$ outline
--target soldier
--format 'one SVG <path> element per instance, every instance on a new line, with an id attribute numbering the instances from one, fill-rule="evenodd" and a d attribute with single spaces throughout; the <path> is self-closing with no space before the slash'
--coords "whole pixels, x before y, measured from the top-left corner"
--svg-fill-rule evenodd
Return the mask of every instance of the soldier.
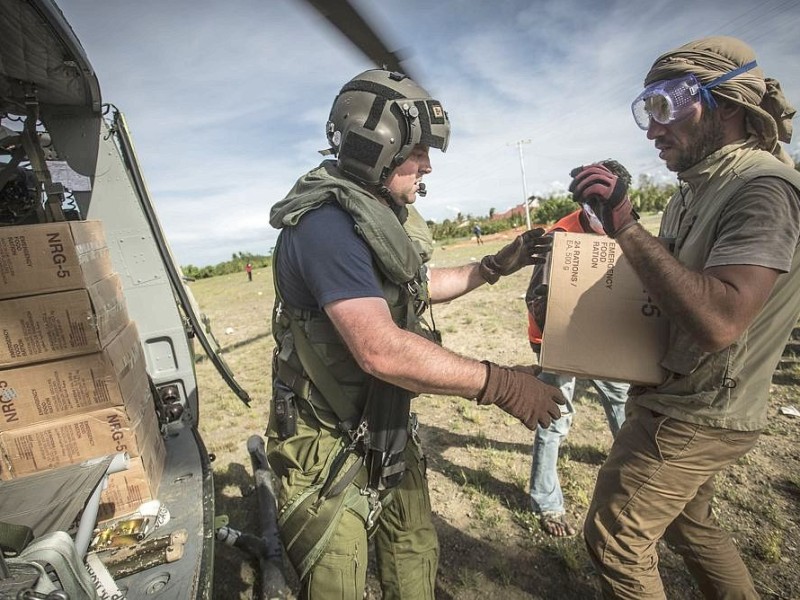
<path id="1" fill-rule="evenodd" d="M 485 404 L 495 404 L 532 429 L 560 415 L 561 392 L 540 382 L 532 369 L 502 367 L 460 356 L 440 347 L 438 333 L 423 318 L 430 303 L 448 301 L 539 261 L 550 247 L 541 230 L 526 232 L 494 255 L 485 256 L 481 262 L 448 269 L 425 268 L 433 244 L 424 222 L 410 206 L 425 190 L 421 179 L 431 171 L 429 148 L 447 149 L 450 121 L 441 104 L 408 77 L 383 70 L 368 70 L 346 84 L 334 101 L 327 126 L 327 137 L 335 157 L 300 178 L 284 200 L 273 207 L 270 224 L 281 229 L 275 252 L 276 304 L 272 322 L 276 346 L 274 358 L 274 393 L 268 432 L 268 460 L 282 483 L 279 495 L 281 536 L 300 578 L 303 598 L 361 598 L 365 586 L 368 535 L 374 535 L 378 569 L 385 598 L 433 598 L 439 550 L 431 515 L 424 461 L 416 434 L 416 419 L 409 412 L 411 398 L 421 393 L 458 395 Z"/>

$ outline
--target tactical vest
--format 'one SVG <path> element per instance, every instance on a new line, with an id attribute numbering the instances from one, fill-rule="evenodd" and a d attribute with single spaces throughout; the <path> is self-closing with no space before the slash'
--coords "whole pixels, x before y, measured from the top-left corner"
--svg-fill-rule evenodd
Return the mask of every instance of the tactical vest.
<path id="1" fill-rule="evenodd" d="M 432 239 L 420 216 L 414 212 L 412 239 L 401 223 L 408 216 L 405 212 L 399 215 L 355 183 L 341 175 L 333 161 L 324 161 L 321 166 L 312 171 L 299 181 L 286 198 L 272 209 L 271 224 L 277 228 L 296 225 L 304 215 L 328 202 L 336 202 L 353 217 L 357 231 L 369 245 L 375 259 L 376 272 L 393 320 L 401 328 L 432 339 L 434 334 L 422 317 L 430 302 L 424 260 L 429 259 Z M 310 366 L 302 364 L 291 329 L 292 319 L 299 326 L 330 377 L 337 383 L 350 406 L 350 414 L 357 420 L 363 410 L 363 389 L 367 376 L 361 369 L 323 311 L 301 310 L 282 304 L 277 296 L 272 325 L 276 348 L 274 368 L 279 378 L 312 407 L 319 421 L 328 428 L 338 426 L 338 420 L 322 390 L 317 390 L 309 377 Z"/>
<path id="2" fill-rule="evenodd" d="M 670 320 L 668 348 L 661 364 L 668 372 L 667 381 L 634 397 L 636 402 L 658 412 L 689 422 L 729 429 L 751 431 L 761 429 L 765 424 L 770 379 L 800 310 L 800 252 L 795 252 L 790 272 L 780 275 L 766 304 L 749 328 L 729 347 L 713 353 L 703 351 L 677 319 Z M 800 194 L 800 173 L 781 163 L 769 153 L 754 148 L 751 141 L 724 147 L 680 175 L 689 185 L 682 198 L 680 191 L 672 198 L 662 219 L 660 236 L 671 249 L 672 254 L 691 271 L 702 272 L 715 242 L 720 218 L 728 202 L 749 182 L 759 177 L 775 177 L 788 181 Z"/>

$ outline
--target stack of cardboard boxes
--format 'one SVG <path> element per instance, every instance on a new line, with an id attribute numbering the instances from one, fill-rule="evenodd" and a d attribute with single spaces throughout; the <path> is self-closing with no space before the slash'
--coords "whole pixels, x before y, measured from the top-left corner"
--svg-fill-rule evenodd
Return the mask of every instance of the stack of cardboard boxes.
<path id="1" fill-rule="evenodd" d="M 95 221 L 40 224 L 0 228 L 0 431 L 0 479 L 8 480 L 105 455 L 126 452 L 131 456 L 129 470 L 112 476 L 101 498 L 101 518 L 113 518 L 133 511 L 141 502 L 156 497 L 166 455 L 145 367 L 145 360 L 135 324 L 129 319 L 120 279 L 113 271 L 101 224 Z"/>

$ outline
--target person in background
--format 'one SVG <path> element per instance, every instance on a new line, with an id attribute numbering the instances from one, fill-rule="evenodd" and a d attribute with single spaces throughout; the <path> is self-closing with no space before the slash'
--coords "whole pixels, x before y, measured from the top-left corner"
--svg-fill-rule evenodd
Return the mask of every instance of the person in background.
<path id="1" fill-rule="evenodd" d="M 476 240 L 477 245 L 481 245 L 483 244 L 482 237 L 482 230 L 479 224 L 475 224 L 473 228 L 473 232 L 475 236 Z"/>
<path id="2" fill-rule="evenodd" d="M 537 427 L 533 446 L 530 483 L 530 496 L 532 510 L 539 515 L 540 526 L 546 534 L 557 537 L 570 537 L 576 535 L 576 530 L 567 520 L 563 494 L 557 470 L 557 464 L 560 445 L 569 432 L 575 412 L 573 401 L 576 383 L 574 376 L 543 371 L 538 377 L 541 381 L 560 389 L 566 400 L 561 418 L 552 422 L 549 427 Z M 526 297 L 528 308 L 528 335 L 531 347 L 538 360 L 546 311 L 546 298 L 544 280 L 545 265 L 537 265 L 533 269 Z M 628 383 L 593 379 L 588 381 L 594 387 L 607 418 L 611 434 L 615 437 L 625 419 L 625 406 L 629 387 Z M 560 219 L 548 230 L 548 234 L 556 232 L 590 233 L 604 235 L 602 225 L 590 208 L 586 205 Z M 616 174 L 629 184 L 631 180 L 628 171 L 616 161 L 606 160 L 600 163 Z"/>
<path id="3" fill-rule="evenodd" d="M 661 599 L 666 597 L 658 570 L 657 543 L 663 537 L 682 557 L 706 598 L 759 598 L 753 582 L 731 536 L 718 525 L 712 505 L 716 475 L 752 449 L 767 421 L 771 377 L 800 312 L 800 175 L 779 142 L 790 142 L 793 111 L 775 79 L 766 78 L 751 47 L 736 38 L 710 37 L 690 42 L 657 58 L 645 78 L 643 91 L 632 103 L 633 116 L 670 170 L 677 173 L 680 185 L 663 214 L 658 239 L 638 224 L 624 181 L 600 164 L 574 169 L 570 189 L 577 201 L 591 205 L 607 234 L 615 239 L 661 310 L 670 317 L 668 347 L 661 362 L 667 377 L 657 386 L 631 388 L 625 421 L 599 474 L 584 527 L 585 542 L 600 576 L 604 598 Z"/>
<path id="4" fill-rule="evenodd" d="M 431 172 L 429 148 L 447 149 L 450 121 L 441 103 L 405 75 L 375 68 L 347 82 L 333 103 L 326 130 L 331 153 L 336 156 L 300 178 L 286 197 L 272 208 L 270 223 L 280 230 L 274 254 L 276 300 L 273 315 L 273 394 L 268 427 L 268 460 L 279 481 L 279 527 L 288 555 L 300 578 L 302 599 L 362 598 L 366 584 L 368 536 L 375 540 L 377 568 L 384 598 L 433 599 L 440 551 L 431 512 L 424 461 L 415 418 L 409 411 L 411 399 L 421 393 L 454 395 L 496 405 L 532 429 L 560 416 L 561 392 L 539 381 L 533 368 L 506 367 L 461 356 L 442 347 L 438 332 L 424 318 L 432 303 L 448 301 L 544 259 L 552 244 L 539 230 L 526 232 L 496 253 L 476 263 L 450 268 L 427 268 L 433 241 L 423 219 L 409 207 L 426 191 L 422 179 Z"/>
<path id="5" fill-rule="evenodd" d="M 252 280 L 252 263 L 248 262 L 245 267 L 246 272 L 248 279 L 249 282 L 253 281 Z"/>

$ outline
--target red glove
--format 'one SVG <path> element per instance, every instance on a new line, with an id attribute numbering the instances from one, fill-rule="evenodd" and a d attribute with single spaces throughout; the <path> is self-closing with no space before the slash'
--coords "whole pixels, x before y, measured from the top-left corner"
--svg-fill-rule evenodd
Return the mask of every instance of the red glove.
<path id="1" fill-rule="evenodd" d="M 538 371 L 531 367 L 518 366 L 512 367 L 502 367 L 488 361 L 482 361 L 487 367 L 487 379 L 484 388 L 477 398 L 477 402 L 482 405 L 495 404 L 507 413 L 519 419 L 528 429 L 535 430 L 538 424 L 545 428 L 550 426 L 551 420 L 557 419 L 562 415 L 558 404 L 564 404 L 565 400 L 560 390 L 544 383 L 537 378 Z"/>
<path id="2" fill-rule="evenodd" d="M 486 255 L 481 261 L 479 269 L 482 277 L 490 284 L 496 283 L 500 277 L 512 274 L 526 266 L 544 263 L 547 255 L 552 249 L 553 236 L 544 236 L 545 230 L 541 228 L 533 229 L 520 235 L 494 255 Z"/>
<path id="3" fill-rule="evenodd" d="M 613 173 L 604 166 L 597 164 L 588 166 L 583 166 L 572 170 L 570 174 L 573 178 L 568 190 L 573 194 L 574 200 L 580 204 L 588 204 L 595 213 L 602 223 L 605 231 L 610 237 L 614 237 L 624 230 L 636 223 L 639 217 L 633 209 L 627 194 L 628 187 L 625 181 Z"/>

